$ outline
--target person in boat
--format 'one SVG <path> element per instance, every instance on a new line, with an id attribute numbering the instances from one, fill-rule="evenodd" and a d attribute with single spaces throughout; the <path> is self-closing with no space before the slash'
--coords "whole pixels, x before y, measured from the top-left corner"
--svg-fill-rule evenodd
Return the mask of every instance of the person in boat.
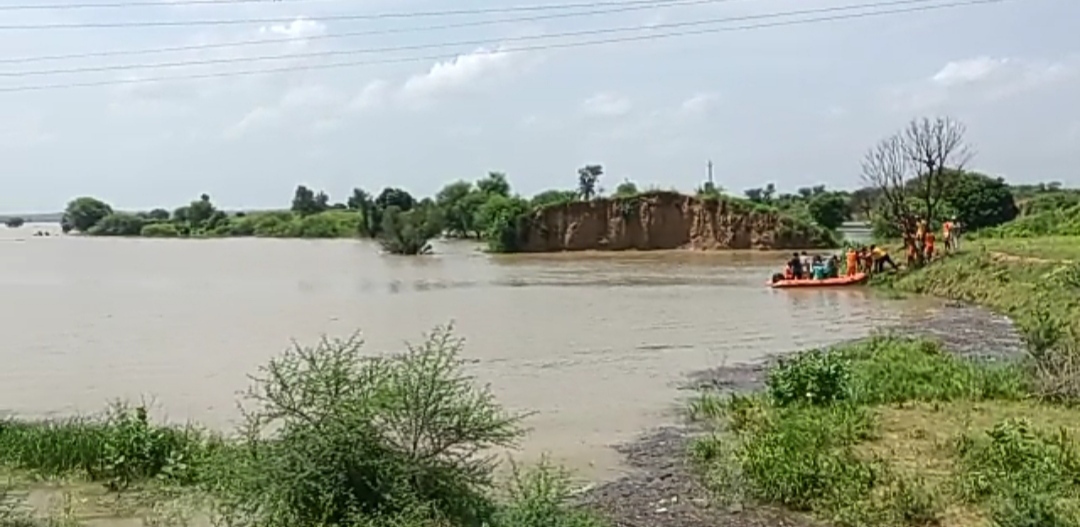
<path id="1" fill-rule="evenodd" d="M 836 278 L 838 274 L 838 259 L 835 254 L 833 254 L 826 258 L 824 262 L 825 274 L 825 278 Z"/>
<path id="2" fill-rule="evenodd" d="M 802 277 L 807 279 L 812 277 L 812 271 L 813 259 L 808 255 L 806 251 L 802 251 L 800 257 L 803 273 Z"/>
<path id="3" fill-rule="evenodd" d="M 858 254 L 854 247 L 848 247 L 846 254 L 846 276 L 851 277 L 858 273 L 859 270 L 858 265 Z"/>
<path id="4" fill-rule="evenodd" d="M 794 279 L 803 279 L 803 272 L 802 261 L 799 254 L 797 252 L 793 254 L 791 260 L 789 260 L 787 266 L 790 270 L 792 275 Z"/>
<path id="5" fill-rule="evenodd" d="M 891 259 L 886 249 L 875 245 L 870 245 L 870 252 L 873 265 L 873 269 L 876 274 L 884 271 L 885 264 L 890 265 L 893 270 L 898 270 L 898 266 Z"/>
<path id="6" fill-rule="evenodd" d="M 823 280 L 827 278 L 827 273 L 826 266 L 823 260 L 818 254 L 813 257 L 812 268 L 812 278 L 815 280 Z"/>

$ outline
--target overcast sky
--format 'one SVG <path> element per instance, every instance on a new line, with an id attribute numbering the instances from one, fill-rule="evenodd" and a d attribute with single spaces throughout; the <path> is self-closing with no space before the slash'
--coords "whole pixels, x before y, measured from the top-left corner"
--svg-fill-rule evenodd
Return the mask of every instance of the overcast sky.
<path id="1" fill-rule="evenodd" d="M 72 196 L 94 195 L 125 209 L 180 205 L 205 191 L 224 207 L 279 207 L 287 204 L 297 183 L 325 190 L 337 201 L 356 185 L 373 191 L 390 184 L 428 195 L 453 179 L 475 179 L 490 171 L 505 171 L 519 193 L 574 185 L 576 168 L 587 163 L 602 163 L 608 189 L 627 177 L 641 185 L 691 189 L 702 181 L 711 158 L 719 185 L 737 192 L 772 181 L 784 190 L 821 183 L 841 187 L 857 186 L 860 156 L 877 140 L 915 116 L 948 114 L 965 122 L 978 153 L 974 166 L 1016 182 L 1057 181 L 1080 185 L 1080 2 L 1073 0 L 1026 0 L 852 20 L 726 32 L 597 46 L 498 53 L 499 49 L 625 36 L 642 32 L 542 40 L 521 40 L 532 35 L 712 19 L 874 2 L 870 0 L 698 0 L 696 5 L 541 19 L 542 12 L 370 20 L 334 20 L 332 15 L 500 7 L 544 1 L 287 0 L 271 3 L 179 5 L 163 0 L 159 6 L 121 9 L 0 10 L 0 60 L 32 56 L 224 43 L 256 39 L 294 38 L 270 45 L 207 48 L 167 53 L 0 64 L 0 88 L 200 74 L 343 61 L 369 61 L 368 65 L 281 73 L 0 93 L 0 212 L 59 211 Z M 280 17 L 285 22 L 232 25 L 19 30 L 10 26 L 147 20 L 168 21 Z M 12 72 L 200 60 L 243 57 L 243 62 L 12 77 Z M 305 57 L 312 52 L 442 44 L 463 41 L 475 43 L 371 54 Z M 0 0 L 1 6 L 32 3 L 84 3 L 101 0 Z M 366 31 L 384 33 L 344 38 L 296 38 Z M 253 56 L 300 54 L 286 60 L 249 62 Z M 473 22 L 473 26 L 435 30 L 431 26 Z M 706 25 L 654 30 L 672 32 L 716 27 Z M 475 25 L 476 20 L 534 19 Z"/>

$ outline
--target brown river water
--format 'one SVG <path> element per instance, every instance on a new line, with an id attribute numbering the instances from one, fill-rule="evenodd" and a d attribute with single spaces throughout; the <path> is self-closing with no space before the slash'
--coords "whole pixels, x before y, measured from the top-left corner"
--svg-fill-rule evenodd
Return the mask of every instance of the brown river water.
<path id="1" fill-rule="evenodd" d="M 466 337 L 470 372 L 489 385 L 510 409 L 535 411 L 520 457 L 534 459 L 545 452 L 588 477 L 605 479 L 621 473 L 620 457 L 611 447 L 672 419 L 682 384 L 691 372 L 866 335 L 871 329 L 903 321 L 925 310 L 924 302 L 885 300 L 862 288 L 804 291 L 771 291 L 763 283 L 784 258 L 779 253 L 607 253 L 507 256 L 485 255 L 473 243 L 439 243 L 434 257 L 385 257 L 371 242 L 245 239 L 199 240 L 100 239 L 30 236 L 43 226 L 27 225 L 20 229 L 0 229 L 0 298 L 6 307 L 0 320 L 0 411 L 29 417 L 97 411 L 109 400 L 151 398 L 165 416 L 226 429 L 236 417 L 236 393 L 247 386 L 247 375 L 290 344 L 290 339 L 311 343 L 322 334 L 341 337 L 362 329 L 371 352 L 400 350 L 403 340 L 417 341 L 434 326 L 454 321 L 458 335 Z"/>

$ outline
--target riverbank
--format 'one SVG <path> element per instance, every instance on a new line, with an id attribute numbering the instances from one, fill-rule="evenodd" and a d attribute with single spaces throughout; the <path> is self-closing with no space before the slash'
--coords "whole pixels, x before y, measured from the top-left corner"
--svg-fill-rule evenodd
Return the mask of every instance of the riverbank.
<path id="1" fill-rule="evenodd" d="M 727 491 L 710 488 L 702 472 L 708 470 L 687 455 L 713 437 L 715 421 L 692 420 L 681 425 L 661 428 L 644 434 L 637 440 L 617 447 L 634 473 L 615 481 L 595 486 L 585 493 L 584 502 L 599 510 L 617 526 L 661 525 L 676 527 L 755 527 L 778 526 L 805 527 L 820 525 L 805 511 L 791 511 L 774 504 L 727 499 Z M 888 329 L 890 334 L 927 338 L 942 342 L 944 349 L 959 357 L 1008 361 L 1019 359 L 1024 351 L 1023 340 L 1008 318 L 981 307 L 958 304 L 948 304 Z M 770 371 L 785 357 L 775 357 L 761 362 L 727 365 L 691 374 L 684 388 L 689 393 L 707 394 L 692 398 L 691 407 L 702 402 L 715 409 L 723 403 L 714 397 L 724 394 L 754 394 L 765 388 Z M 837 348 L 866 342 L 861 339 Z"/>
<path id="2" fill-rule="evenodd" d="M 1080 525 L 1080 445 L 1073 436 L 1080 431 L 1080 410 L 1068 404 L 1077 400 L 1075 336 L 1077 280 L 1072 256 L 1080 253 L 1076 239 L 970 241 L 965 252 L 938 261 L 926 268 L 878 282 L 895 290 L 946 297 L 960 302 L 898 330 L 907 337 L 880 338 L 799 353 L 758 364 L 713 369 L 693 377 L 700 395 L 688 407 L 693 424 L 646 437 L 624 449 L 641 473 L 593 491 L 590 501 L 611 514 L 619 525 L 663 524 L 683 527 L 781 525 L 918 525 L 969 526 Z M 1004 314 L 1016 319 L 1015 329 Z"/>

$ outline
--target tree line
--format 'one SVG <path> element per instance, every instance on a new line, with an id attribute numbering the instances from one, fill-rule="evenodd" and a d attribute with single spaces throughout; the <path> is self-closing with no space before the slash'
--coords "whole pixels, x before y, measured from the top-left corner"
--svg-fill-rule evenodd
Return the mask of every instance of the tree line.
<path id="1" fill-rule="evenodd" d="M 253 212 L 226 212 L 215 205 L 208 193 L 170 212 L 162 208 L 137 212 L 124 212 L 97 198 L 86 196 L 73 199 L 65 209 L 61 223 L 64 232 L 74 231 L 93 236 L 138 236 L 162 238 L 252 236 L 267 237 L 330 238 L 359 236 L 378 240 L 386 251 L 397 254 L 423 254 L 431 251 L 430 240 L 441 235 L 453 238 L 483 240 L 494 252 L 512 252 L 518 249 L 525 216 L 538 208 L 604 197 L 608 193 L 599 185 L 604 172 L 602 165 L 590 163 L 577 171 L 576 188 L 546 190 L 528 198 L 515 193 L 505 173 L 493 172 L 475 181 L 458 180 L 447 184 L 433 196 L 418 198 L 401 188 L 387 187 L 376 195 L 358 187 L 343 201 L 333 201 L 327 192 L 298 185 L 288 210 Z M 635 183 L 627 180 L 618 184 L 610 198 L 626 198 L 643 194 Z M 719 198 L 722 192 L 714 186 L 705 184 L 696 190 L 702 198 Z M 836 227 L 824 219 L 821 223 L 831 228 Z"/>
<path id="2" fill-rule="evenodd" d="M 288 210 L 253 212 L 227 212 L 218 208 L 207 194 L 172 211 L 160 209 L 138 212 L 122 212 L 94 197 L 78 197 L 67 205 L 61 223 L 65 232 L 74 231 L 97 236 L 196 237 L 252 236 L 274 237 L 329 238 L 360 236 L 379 240 L 389 253 L 420 254 L 431 252 L 430 240 L 439 236 L 483 240 L 495 252 L 517 251 L 525 215 L 539 207 L 604 197 L 627 198 L 643 193 L 637 184 L 628 180 L 617 183 L 609 194 L 600 184 L 605 172 L 602 165 L 590 164 L 577 169 L 575 187 L 543 191 L 527 199 L 514 191 L 505 173 L 493 172 L 475 181 L 457 180 L 446 185 L 433 196 L 418 198 L 401 188 L 388 187 L 375 194 L 358 187 L 343 201 L 335 201 L 324 191 L 298 185 Z M 833 231 L 849 220 L 870 220 L 877 236 L 888 239 L 912 234 L 919 218 L 936 225 L 944 218 L 956 217 L 968 230 L 995 226 L 1015 218 L 1021 212 L 1018 203 L 1036 196 L 1073 196 L 1058 183 L 1011 187 L 1002 180 L 965 169 L 968 156 L 963 125 L 948 118 L 914 120 L 908 127 L 871 149 L 862 165 L 865 187 L 852 191 L 829 189 L 824 185 L 802 187 L 793 192 L 780 192 L 774 183 L 746 190 L 737 198 L 711 182 L 704 182 L 695 190 L 698 197 L 746 201 L 758 210 L 774 210 Z M 21 218 L 8 218 L 8 226 L 21 226 Z"/>

